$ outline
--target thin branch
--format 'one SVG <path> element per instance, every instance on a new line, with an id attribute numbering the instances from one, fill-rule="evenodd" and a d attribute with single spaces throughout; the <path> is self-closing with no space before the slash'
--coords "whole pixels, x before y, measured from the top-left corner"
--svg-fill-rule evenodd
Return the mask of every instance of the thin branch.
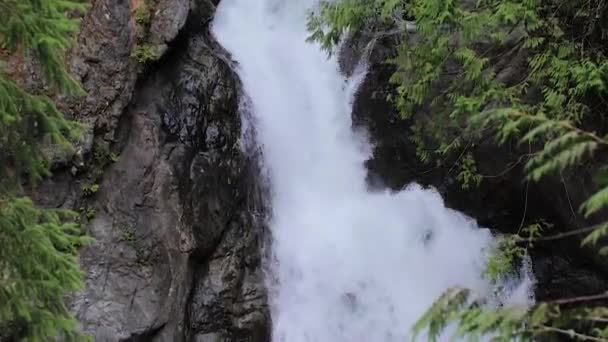
<path id="1" fill-rule="evenodd" d="M 593 140 L 597 143 L 601 145 L 608 145 L 608 140 L 604 139 L 596 134 L 596 133 L 583 130 L 573 125 L 568 121 L 559 121 L 558 124 L 567 129 L 573 130 L 584 136 L 586 136 Z"/>
<path id="2" fill-rule="evenodd" d="M 547 301 L 546 303 L 551 304 L 561 305 L 577 303 L 591 301 L 599 300 L 604 299 L 608 299 L 608 292 L 604 292 L 599 294 L 586 296 L 573 297 L 573 298 L 560 299 L 551 301 Z"/>
<path id="3" fill-rule="evenodd" d="M 512 163 L 505 169 L 499 173 L 494 175 L 489 175 L 479 174 L 484 178 L 498 178 L 503 176 L 510 172 L 512 170 L 519 165 L 524 161 L 524 159 L 528 158 L 531 154 L 525 154 L 520 156 L 519 156 L 518 160 Z"/>
<path id="4" fill-rule="evenodd" d="M 449 175 L 468 150 L 470 145 L 472 144 L 472 141 L 468 141 L 466 146 L 464 148 L 460 154 L 454 162 L 448 171 L 446 175 L 446 177 L 449 176 Z M 458 139 L 458 137 L 452 141 L 452 143 Z"/>
<path id="5" fill-rule="evenodd" d="M 566 330 L 558 328 L 547 326 L 542 326 L 542 330 L 540 331 L 547 332 L 552 332 L 560 334 L 569 336 L 571 338 L 576 338 L 582 341 L 591 341 L 606 342 L 606 339 L 592 336 L 576 332 L 577 331 L 571 330 Z"/>
<path id="6" fill-rule="evenodd" d="M 562 128 L 573 131 L 592 140 L 598 144 L 608 146 L 608 140 L 603 138 L 599 136 L 594 132 L 586 131 L 575 126 L 570 121 L 564 120 L 557 121 L 549 118 L 536 116 L 525 112 L 519 111 L 514 111 L 510 114 L 514 117 L 532 117 L 540 121 L 544 122 L 551 121 Z"/>
<path id="7" fill-rule="evenodd" d="M 602 317 L 588 316 L 590 317 L 584 316 L 576 316 L 578 317 L 574 317 L 574 319 L 582 321 L 589 321 L 603 323 L 608 323 L 608 318 Z"/>
<path id="8" fill-rule="evenodd" d="M 528 242 L 545 241 L 549 241 L 556 240 L 572 236 L 590 232 L 600 228 L 600 225 L 594 225 L 594 226 L 578 229 L 570 231 L 549 236 L 534 238 L 524 238 L 519 236 L 515 236 L 516 242 Z"/>
<path id="9" fill-rule="evenodd" d="M 572 204 L 571 201 L 568 189 L 566 185 L 566 183 L 563 176 L 563 172 L 560 170 L 559 172 L 561 181 L 564 189 L 565 190 L 566 198 L 568 202 L 570 210 L 573 216 L 573 219 L 576 219 L 577 217 Z"/>
<path id="10" fill-rule="evenodd" d="M 528 200 L 529 192 L 530 180 L 526 180 L 526 188 L 524 206 L 524 210 L 520 224 L 517 234 L 519 235 L 520 234 L 526 219 L 527 212 L 528 206 Z M 531 144 L 532 143 L 528 142 L 528 153 L 531 153 Z"/>

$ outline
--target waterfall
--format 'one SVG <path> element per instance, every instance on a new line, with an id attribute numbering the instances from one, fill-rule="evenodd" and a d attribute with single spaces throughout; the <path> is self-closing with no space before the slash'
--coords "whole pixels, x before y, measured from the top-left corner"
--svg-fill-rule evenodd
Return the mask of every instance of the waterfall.
<path id="1" fill-rule="evenodd" d="M 367 190 L 365 162 L 370 156 L 370 147 L 365 137 L 351 130 L 351 109 L 353 93 L 362 74 L 349 79 L 340 74 L 335 58 L 329 58 L 317 45 L 306 42 L 306 14 L 317 0 L 222 0 L 213 23 L 213 33 L 237 62 L 245 92 L 251 100 L 250 108 L 270 181 L 272 210 L 269 224 L 272 234 L 272 258 L 268 265 L 274 281 L 268 283 L 273 324 L 273 342 L 365 342 L 404 341 L 413 323 L 443 291 L 452 286 L 468 287 L 482 294 L 491 294 L 493 285 L 481 276 L 487 251 L 494 239 L 489 231 L 478 227 L 474 220 L 447 208 L 437 192 L 414 185 L 397 192 Z M 526 300 L 529 290 L 520 286 L 519 296 Z"/>

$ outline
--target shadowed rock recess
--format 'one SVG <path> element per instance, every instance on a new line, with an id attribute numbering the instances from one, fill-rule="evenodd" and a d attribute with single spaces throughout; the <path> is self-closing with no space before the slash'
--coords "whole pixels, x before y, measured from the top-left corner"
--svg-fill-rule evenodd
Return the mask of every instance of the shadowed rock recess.
<path id="1" fill-rule="evenodd" d="M 264 207 L 262 188 L 258 182 L 257 152 L 250 148 L 253 135 L 243 131 L 239 114 L 240 84 L 230 65 L 230 58 L 209 34 L 209 27 L 216 5 L 206 0 L 154 0 L 146 41 L 157 53 L 157 60 L 143 65 L 130 56 L 139 38 L 135 12 L 145 4 L 143 0 L 96 0 L 83 21 L 80 37 L 70 59 L 70 68 L 88 93 L 85 99 L 61 101 L 65 112 L 90 126 L 87 137 L 72 160 L 56 167 L 55 174 L 36 194 L 38 201 L 49 205 L 80 210 L 93 243 L 82 251 L 81 262 L 86 273 L 86 288 L 70 301 L 83 329 L 99 341 L 267 341 L 269 334 L 269 314 L 262 274 L 261 259 Z"/>
<path id="2" fill-rule="evenodd" d="M 601 218 L 587 221 L 577 209 L 593 192 L 592 174 L 595 166 L 591 163 L 579 166 L 575 170 L 565 171 L 558 177 L 548 177 L 539 183 L 525 182 L 523 156 L 528 150 L 514 142 L 499 146 L 491 136 L 474 146 L 468 146 L 468 150 L 474 155 L 479 173 L 484 176 L 480 186 L 465 191 L 457 180 L 456 155 L 439 165 L 421 163 L 416 154 L 416 146 L 410 138 L 411 126 L 417 120 L 424 122 L 433 120 L 433 110 L 427 105 L 417 108 L 410 119 L 404 121 L 391 103 L 387 102 L 387 96 L 395 90 L 390 80 L 396 66 L 385 62 L 396 55 L 397 40 L 391 36 L 372 40 L 367 33 L 348 39 L 340 52 L 340 66 L 346 74 L 352 73 L 358 63 L 364 59 L 367 64 L 368 72 L 357 93 L 353 106 L 353 124 L 367 131 L 373 146 L 372 157 L 367 161 L 368 179 L 371 188 L 382 186 L 398 191 L 412 182 L 436 188 L 442 195 L 448 207 L 458 210 L 476 219 L 481 226 L 489 227 L 496 233 L 516 233 L 521 226 L 542 220 L 555 225 L 548 234 L 570 231 L 601 222 Z M 542 300 L 596 294 L 605 291 L 608 285 L 608 265 L 597 257 L 597 251 L 580 247 L 577 237 L 546 242 L 538 242 L 531 252 L 533 272 L 536 278 L 535 299 Z M 504 51 L 498 51 L 492 60 L 498 79 L 502 82 L 512 82 L 525 73 L 527 58 L 525 50 L 513 47 Z"/>

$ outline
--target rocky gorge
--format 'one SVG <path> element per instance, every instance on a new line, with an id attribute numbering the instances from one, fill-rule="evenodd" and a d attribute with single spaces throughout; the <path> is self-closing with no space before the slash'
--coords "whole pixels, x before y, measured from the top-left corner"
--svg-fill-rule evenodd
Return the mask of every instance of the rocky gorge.
<path id="1" fill-rule="evenodd" d="M 81 32 L 69 60 L 70 69 L 88 94 L 83 99 L 58 99 L 67 115 L 88 125 L 87 138 L 73 157 L 57 162 L 53 176 L 36 191 L 35 198 L 45 205 L 79 210 L 94 243 L 82 250 L 81 262 L 86 275 L 86 289 L 69 300 L 84 330 L 98 341 L 269 341 L 271 321 L 264 275 L 263 258 L 267 240 L 268 190 L 261 169 L 254 131 L 241 118 L 246 98 L 231 55 L 212 37 L 210 26 L 218 3 L 208 0 L 95 0 L 82 22 Z M 377 42 L 369 58 L 368 73 L 356 94 L 353 110 L 354 124 L 367 132 L 373 144 L 373 158 L 367 162 L 370 187 L 385 185 L 397 191 L 413 181 L 438 188 L 450 207 L 463 211 L 484 225 L 506 233 L 520 227 L 522 220 L 548 219 L 561 231 L 575 229 L 582 221 L 571 209 L 582 203 L 589 179 L 573 173 L 537 186 L 521 182 L 521 168 L 511 150 L 490 143 L 475 148 L 481 162 L 480 172 L 489 176 L 481 189 L 466 192 L 457 185 L 449 167 L 430 168 L 418 162 L 407 135 L 409 122 L 401 119 L 386 100 L 392 67 L 383 62 L 394 46 L 389 38 Z M 532 254 L 538 299 L 595 293 L 606 288 L 606 268 L 574 244 L 540 245 Z M 145 45 L 154 51 L 154 59 L 143 62 L 133 57 L 133 51 L 141 42 L 142 25 L 137 19 L 138 10 L 148 5 L 150 17 L 145 29 Z M 355 54 L 365 42 L 354 42 L 342 52 L 343 68 L 347 74 L 361 59 Z M 495 63 L 506 79 L 517 72 L 518 54 L 514 51 Z"/>

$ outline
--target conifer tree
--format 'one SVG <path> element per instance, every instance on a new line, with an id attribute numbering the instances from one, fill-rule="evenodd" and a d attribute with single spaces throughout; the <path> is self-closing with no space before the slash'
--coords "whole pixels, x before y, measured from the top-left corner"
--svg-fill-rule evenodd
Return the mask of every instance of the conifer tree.
<path id="1" fill-rule="evenodd" d="M 77 332 L 76 321 L 65 304 L 65 295 L 82 287 L 82 277 L 77 258 L 77 248 L 87 241 L 74 221 L 75 215 L 68 211 L 38 207 L 24 195 L 23 184 L 33 186 L 50 172 L 50 157 L 42 145 L 52 145 L 55 151 L 69 149 L 78 136 L 80 128 L 76 123 L 66 120 L 50 98 L 30 92 L 11 76 L 6 64 L 9 57 L 19 56 L 39 70 L 52 92 L 75 96 L 83 92 L 78 84 L 66 71 L 64 57 L 78 29 L 79 22 L 69 15 L 85 9 L 85 4 L 79 0 L 0 0 L 0 341 L 26 341 L 81 340 L 85 338 Z"/>

